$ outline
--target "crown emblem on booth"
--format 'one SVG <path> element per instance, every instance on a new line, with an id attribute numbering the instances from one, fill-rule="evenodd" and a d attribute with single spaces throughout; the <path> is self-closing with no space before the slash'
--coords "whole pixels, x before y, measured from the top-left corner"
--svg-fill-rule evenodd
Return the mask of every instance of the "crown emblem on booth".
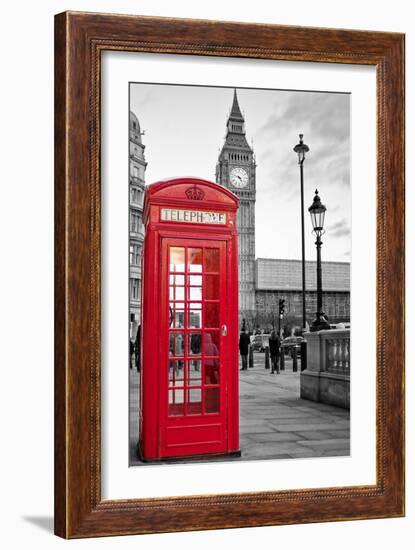
<path id="1" fill-rule="evenodd" d="M 186 195 L 188 199 L 195 200 L 203 200 L 205 193 L 202 189 L 195 185 L 193 186 L 188 188 L 185 192 Z"/>

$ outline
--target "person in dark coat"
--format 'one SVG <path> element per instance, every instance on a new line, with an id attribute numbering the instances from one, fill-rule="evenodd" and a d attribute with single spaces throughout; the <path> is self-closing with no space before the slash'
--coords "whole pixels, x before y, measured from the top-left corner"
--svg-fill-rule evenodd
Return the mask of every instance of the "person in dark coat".
<path id="1" fill-rule="evenodd" d="M 247 370 L 248 362 L 248 355 L 250 342 L 250 338 L 248 334 L 245 332 L 245 328 L 242 328 L 240 335 L 239 342 L 239 349 L 242 360 L 242 368 L 239 370 Z"/>
<path id="2" fill-rule="evenodd" d="M 197 333 L 192 333 L 190 339 L 190 347 L 192 355 L 201 355 L 201 345 L 202 343 L 201 334 Z M 205 332 L 205 355 L 211 355 L 206 348 L 208 337 L 211 341 L 211 335 Z M 199 361 L 197 360 L 192 361 L 192 365 L 197 373 L 199 370 Z"/>
<path id="3" fill-rule="evenodd" d="M 129 346 L 130 364 L 130 369 L 133 368 L 134 360 L 134 343 L 130 338 Z"/>
<path id="4" fill-rule="evenodd" d="M 138 325 L 136 338 L 135 345 L 135 360 L 138 373 L 140 370 L 140 361 L 141 341 L 141 325 Z"/>
<path id="5" fill-rule="evenodd" d="M 269 345 L 271 361 L 272 368 L 271 369 L 271 375 L 275 372 L 279 375 L 279 363 L 278 358 L 279 360 L 280 346 L 280 339 L 277 335 L 274 330 L 271 333 L 269 340 Z"/>

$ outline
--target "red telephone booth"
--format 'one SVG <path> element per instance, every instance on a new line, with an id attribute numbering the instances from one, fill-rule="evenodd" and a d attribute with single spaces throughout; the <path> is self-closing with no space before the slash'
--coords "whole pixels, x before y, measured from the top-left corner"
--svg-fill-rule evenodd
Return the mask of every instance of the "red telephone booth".
<path id="1" fill-rule="evenodd" d="M 228 190 L 212 182 L 191 178 L 179 178 L 152 184 L 146 188 L 144 203 L 144 221 L 146 228 L 144 247 L 142 306 L 142 366 L 141 370 L 139 454 L 143 460 L 206 455 L 239 455 L 238 348 L 238 268 L 236 214 L 239 199 Z"/>

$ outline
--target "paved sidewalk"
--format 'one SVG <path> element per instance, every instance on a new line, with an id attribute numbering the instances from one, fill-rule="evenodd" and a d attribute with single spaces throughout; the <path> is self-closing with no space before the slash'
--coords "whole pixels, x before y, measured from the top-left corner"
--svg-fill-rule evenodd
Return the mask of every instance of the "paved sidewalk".
<path id="1" fill-rule="evenodd" d="M 242 454 L 241 458 L 232 460 L 252 460 L 276 458 L 280 459 L 337 456 L 348 456 L 350 451 L 350 432 L 349 411 L 339 408 L 306 400 L 300 398 L 300 362 L 297 373 L 292 373 L 292 361 L 286 358 L 286 370 L 277 375 L 264 368 L 264 354 L 256 353 L 254 368 L 240 372 L 240 445 Z M 131 402 L 130 435 L 130 465 L 142 465 L 135 456 L 136 451 L 138 428 L 138 374 L 135 370 L 130 370 L 130 398 Z"/>

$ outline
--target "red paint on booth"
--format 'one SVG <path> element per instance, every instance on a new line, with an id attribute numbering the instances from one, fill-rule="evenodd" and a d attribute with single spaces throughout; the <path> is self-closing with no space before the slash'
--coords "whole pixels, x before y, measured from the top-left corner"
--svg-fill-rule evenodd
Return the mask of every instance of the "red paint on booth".
<path id="1" fill-rule="evenodd" d="M 143 217 L 146 228 L 143 262 L 143 284 L 142 288 L 140 418 L 139 453 L 143 460 L 209 455 L 239 455 L 238 341 L 238 269 L 236 217 L 238 198 L 227 189 L 209 181 L 192 178 L 179 178 L 155 183 L 146 188 Z"/>

